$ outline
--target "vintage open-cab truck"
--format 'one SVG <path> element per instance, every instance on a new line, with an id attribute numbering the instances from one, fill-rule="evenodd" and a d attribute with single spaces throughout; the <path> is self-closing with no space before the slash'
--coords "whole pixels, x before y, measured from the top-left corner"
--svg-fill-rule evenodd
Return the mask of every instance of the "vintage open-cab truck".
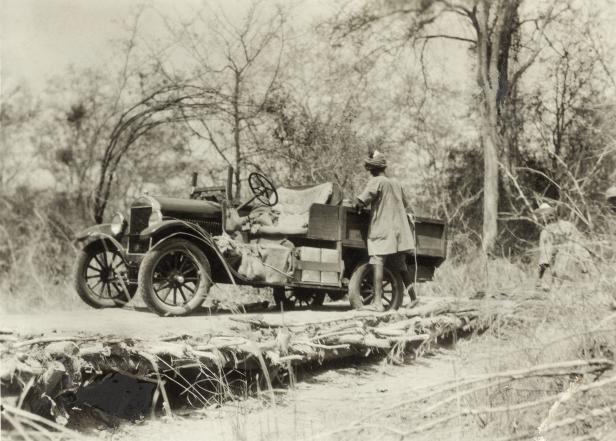
<path id="1" fill-rule="evenodd" d="M 130 300 L 139 288 L 147 305 L 160 315 L 185 315 L 197 309 L 204 300 L 212 284 L 231 284 L 273 288 L 276 302 L 287 308 L 300 304 L 319 306 L 326 296 L 338 301 L 348 294 L 369 303 L 373 293 L 371 267 L 368 263 L 366 240 L 370 213 L 359 213 L 345 203 L 340 188 L 332 183 L 321 184 L 317 192 L 315 185 L 280 189 L 285 195 L 284 201 L 279 199 L 279 192 L 265 176 L 253 172 L 248 181 L 254 196 L 244 204 L 232 202 L 232 174 L 230 170 L 226 186 L 198 188 L 193 175 L 193 189 L 188 199 L 143 195 L 132 203 L 128 220 L 117 212 L 111 224 L 98 225 L 87 229 L 76 238 L 83 245 L 75 266 L 75 284 L 77 292 L 86 303 L 96 308 L 121 306 Z M 279 239 L 293 246 L 291 271 L 282 280 L 272 281 L 250 279 L 241 274 L 239 259 L 227 257 L 219 248 L 217 239 L 224 235 L 229 210 L 236 209 L 239 215 L 247 215 L 260 205 L 285 211 L 285 200 L 295 201 L 289 205 L 307 207 L 307 228 L 291 232 L 268 232 L 268 244 Z M 435 270 L 446 258 L 447 244 L 447 226 L 443 220 L 416 217 L 412 226 L 416 239 L 416 253 L 408 256 L 408 265 L 417 283 L 431 280 Z M 405 288 L 399 273 L 386 267 L 384 277 L 384 303 L 386 308 L 396 309 L 402 304 Z M 250 231 L 242 231 L 243 242 L 253 243 L 264 236 Z"/>

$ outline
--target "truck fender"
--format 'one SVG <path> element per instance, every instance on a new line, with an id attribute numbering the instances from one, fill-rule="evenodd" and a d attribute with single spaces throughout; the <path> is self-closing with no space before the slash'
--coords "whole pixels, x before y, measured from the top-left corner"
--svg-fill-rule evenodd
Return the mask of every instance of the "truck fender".
<path id="1" fill-rule="evenodd" d="M 124 260 L 127 262 L 126 249 L 115 236 L 111 233 L 110 224 L 101 224 L 86 229 L 79 232 L 73 242 L 80 244 L 85 247 L 94 242 L 99 240 L 104 242 L 107 241 L 111 242 L 119 252 Z"/>
<path id="2" fill-rule="evenodd" d="M 158 247 L 163 243 L 175 237 L 182 237 L 189 238 L 199 243 L 201 247 L 209 251 L 215 255 L 227 273 L 232 283 L 236 285 L 234 274 L 234 272 L 228 264 L 220 251 L 207 233 L 199 231 L 195 228 L 191 228 L 192 232 L 187 229 L 175 232 L 158 241 L 150 250 L 152 250 Z M 187 223 L 181 222 L 184 226 Z M 205 233 L 205 236 L 201 234 Z"/>
<path id="3" fill-rule="evenodd" d="M 197 225 L 191 224 L 191 223 L 176 219 L 169 219 L 156 223 L 155 225 L 148 227 L 141 231 L 140 235 L 142 238 L 154 236 L 159 236 L 166 232 L 174 230 L 184 231 L 188 231 L 195 234 L 209 238 L 212 236 Z"/>
<path id="4" fill-rule="evenodd" d="M 78 242 L 85 241 L 93 237 L 96 237 L 101 234 L 112 236 L 111 228 L 111 224 L 107 223 L 108 224 L 103 224 L 95 225 L 80 231 L 76 235 L 74 241 L 78 243 Z"/>

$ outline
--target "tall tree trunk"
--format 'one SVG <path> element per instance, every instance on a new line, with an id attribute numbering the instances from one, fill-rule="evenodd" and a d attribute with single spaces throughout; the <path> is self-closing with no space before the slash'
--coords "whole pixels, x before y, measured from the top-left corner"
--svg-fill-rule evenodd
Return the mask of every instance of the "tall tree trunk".
<path id="1" fill-rule="evenodd" d="M 497 130 L 495 126 L 496 120 L 495 110 L 497 106 L 491 106 L 489 102 L 484 107 L 483 124 L 481 135 L 484 153 L 484 181 L 483 204 L 483 248 L 486 254 L 493 254 L 496 243 L 498 228 L 497 228 L 499 196 L 499 163 Z"/>
<path id="2" fill-rule="evenodd" d="M 498 192 L 498 160 L 497 131 L 497 114 L 496 99 L 498 84 L 498 77 L 493 75 L 494 49 L 491 39 L 489 16 L 489 4 L 480 3 L 475 24 L 477 35 L 477 81 L 481 91 L 480 105 L 481 125 L 480 135 L 484 156 L 484 181 L 483 204 L 483 232 L 482 236 L 483 248 L 487 254 L 491 254 L 494 250 L 497 234 Z"/>
<path id="3" fill-rule="evenodd" d="M 239 103 L 240 88 L 241 76 L 241 72 L 235 72 L 235 79 L 233 101 L 233 110 L 234 124 L 233 129 L 235 153 L 235 182 L 236 186 L 235 195 L 235 199 L 239 200 L 241 193 L 241 172 L 240 168 L 241 162 L 241 154 L 240 131 L 241 118 L 240 114 Z"/>
<path id="4" fill-rule="evenodd" d="M 500 37 L 500 49 L 498 57 L 499 89 L 497 96 L 497 106 L 499 110 L 499 134 L 502 144 L 502 148 L 499 156 L 501 165 L 507 175 L 513 177 L 517 175 L 515 169 L 519 152 L 518 145 L 521 123 L 521 115 L 517 110 L 518 88 L 510 79 L 509 66 L 518 62 L 518 56 L 520 49 L 520 37 L 518 31 L 520 19 L 517 9 L 510 9 L 506 11 L 508 15 Z M 515 191 L 512 180 L 506 178 L 501 180 L 503 193 L 510 201 Z"/>
<path id="5" fill-rule="evenodd" d="M 509 92 L 508 65 L 512 34 L 516 32 L 517 10 L 521 0 L 503 0 L 494 4 L 486 1 L 479 2 L 473 18 L 472 17 L 477 36 L 477 80 L 481 93 L 481 129 L 480 133 L 484 156 L 483 232 L 483 248 L 486 254 L 494 254 L 498 232 L 499 176 L 499 161 L 504 147 L 500 129 L 502 119 L 508 117 L 504 108 L 504 103 Z M 490 14 L 491 7 L 496 9 Z"/>

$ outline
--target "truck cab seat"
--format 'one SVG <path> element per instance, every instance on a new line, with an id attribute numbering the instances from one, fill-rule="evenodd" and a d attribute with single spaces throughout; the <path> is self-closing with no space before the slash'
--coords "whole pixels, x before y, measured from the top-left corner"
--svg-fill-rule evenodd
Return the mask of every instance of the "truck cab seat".
<path id="1" fill-rule="evenodd" d="M 265 225 L 259 228 L 258 235 L 299 235 L 306 234 L 308 229 L 309 215 L 310 207 L 314 204 L 319 204 L 340 205 L 343 198 L 342 191 L 339 185 L 332 182 L 327 182 L 321 184 L 290 187 L 281 187 L 277 189 L 278 195 L 278 203 L 271 208 L 279 213 L 277 222 L 273 225 Z"/>
<path id="2" fill-rule="evenodd" d="M 272 208 L 258 207 L 251 211 L 250 218 L 259 225 L 257 236 L 288 235 L 301 235 L 307 233 L 310 207 L 314 204 L 340 205 L 343 198 L 342 191 L 339 185 L 330 182 L 320 184 L 291 187 L 281 187 L 277 189 L 278 195 L 278 201 Z M 238 217 L 231 210 L 227 209 L 227 215 Z M 227 225 L 238 225 L 237 221 L 233 222 L 227 221 Z"/>

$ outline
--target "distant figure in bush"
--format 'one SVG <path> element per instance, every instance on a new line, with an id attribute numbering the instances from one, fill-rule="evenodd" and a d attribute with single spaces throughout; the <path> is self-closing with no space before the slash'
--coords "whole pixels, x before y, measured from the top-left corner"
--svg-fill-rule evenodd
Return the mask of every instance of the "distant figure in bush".
<path id="1" fill-rule="evenodd" d="M 583 275 L 588 275 L 591 269 L 591 256 L 589 251 L 585 248 L 582 235 L 573 223 L 558 218 L 556 209 L 545 202 L 534 212 L 543 226 L 539 241 L 539 274 L 536 286 L 548 291 L 555 280 L 576 280 Z M 545 276 L 548 271 L 551 277 L 547 280 Z"/>
<path id="2" fill-rule="evenodd" d="M 611 186 L 606 192 L 606 199 L 609 207 L 614 214 L 616 214 L 616 186 Z M 611 305 L 612 309 L 616 310 L 616 292 L 612 293 L 613 300 Z"/>
<path id="3" fill-rule="evenodd" d="M 365 168 L 372 175 L 362 193 L 357 198 L 356 207 L 359 211 L 370 206 L 370 222 L 367 241 L 368 252 L 373 269 L 374 279 L 374 296 L 373 301 L 369 308 L 378 311 L 384 310 L 382 302 L 384 267 L 386 263 L 390 269 L 400 272 L 405 285 L 414 302 L 414 293 L 411 288 L 413 280 L 406 263 L 406 255 L 414 250 L 415 243 L 409 222 L 407 211 L 410 207 L 401 185 L 397 180 L 386 176 L 385 171 L 387 164 L 386 157 L 376 150 L 364 163 Z"/>
<path id="4" fill-rule="evenodd" d="M 616 186 L 611 186 L 606 192 L 606 199 L 609 207 L 612 211 L 612 212 L 616 213 Z"/>

